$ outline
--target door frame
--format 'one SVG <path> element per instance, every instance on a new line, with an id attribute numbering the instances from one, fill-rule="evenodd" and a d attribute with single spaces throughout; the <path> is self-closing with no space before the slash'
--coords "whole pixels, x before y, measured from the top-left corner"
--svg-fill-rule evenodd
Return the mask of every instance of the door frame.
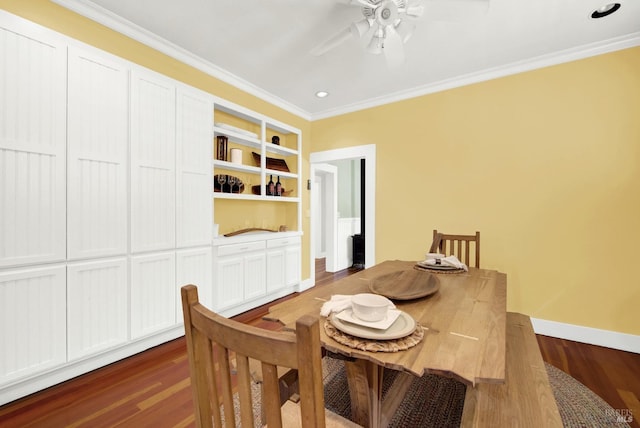
<path id="1" fill-rule="evenodd" d="M 366 220 L 365 225 L 365 268 L 372 267 L 375 263 L 375 205 L 376 183 L 376 148 L 375 144 L 356 146 L 311 153 L 310 156 L 310 165 L 325 163 L 338 160 L 357 159 L 365 159 L 365 186 L 366 196 L 364 210 Z M 311 282 L 315 285 L 315 261 L 314 212 L 310 209 L 310 222 L 311 234 L 310 241 L 310 260 Z"/>
<path id="2" fill-rule="evenodd" d="M 326 234 L 326 244 L 325 248 L 326 268 L 327 272 L 336 272 L 336 264 L 337 242 L 336 240 L 338 216 L 337 205 L 338 180 L 337 177 L 338 172 L 338 168 L 334 165 L 319 163 L 310 165 L 310 174 L 312 178 L 312 192 L 318 192 L 322 190 L 323 194 L 319 195 L 320 200 L 313 194 L 311 198 L 311 211 L 312 215 L 311 240 L 312 244 L 317 246 L 318 234 L 316 227 L 318 210 L 317 201 L 320 201 L 326 214 L 322 219 L 323 223 L 323 229 Z M 318 176 L 322 176 L 324 185 L 322 189 L 318 188 L 315 181 Z"/>

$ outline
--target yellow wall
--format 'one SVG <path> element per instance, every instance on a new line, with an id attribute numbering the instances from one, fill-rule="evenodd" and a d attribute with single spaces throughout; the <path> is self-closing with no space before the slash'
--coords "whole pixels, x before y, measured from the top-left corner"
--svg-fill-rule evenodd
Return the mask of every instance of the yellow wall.
<path id="1" fill-rule="evenodd" d="M 639 47 L 433 94 L 312 123 L 313 152 L 363 144 L 377 144 L 376 260 L 397 259 L 420 260 L 430 245 L 433 228 L 448 232 L 471 233 L 481 231 L 481 262 L 484 267 L 497 269 L 508 274 L 508 308 L 537 318 L 640 335 L 637 303 L 640 299 L 640 277 L 637 270 L 638 246 L 640 239 L 640 51 Z"/>
<path id="2" fill-rule="evenodd" d="M 0 8 L 51 29 L 180 81 L 298 128 L 302 131 L 303 147 L 302 177 L 308 177 L 309 170 L 310 122 L 251 95 L 135 41 L 53 3 L 47 0 L 0 0 Z M 247 222 L 252 226 L 259 227 L 263 225 L 277 227 L 281 224 L 296 225 L 297 221 L 293 204 L 286 203 L 279 207 L 275 207 L 271 204 L 257 203 L 252 205 L 249 219 L 236 220 L 246 205 L 230 203 L 219 201 L 225 210 L 220 216 L 225 225 L 220 231 L 225 234 L 238 224 L 244 227 Z M 310 274 L 309 259 L 309 219 L 304 215 L 302 221 L 305 233 L 302 238 L 302 278 L 308 278 Z M 307 191 L 303 191 L 303 213 L 308 210 L 309 200 Z"/>
<path id="3" fill-rule="evenodd" d="M 482 265 L 508 273 L 508 308 L 539 318 L 640 335 L 640 324 L 633 305 L 640 300 L 640 282 L 635 267 L 640 231 L 640 47 L 477 84 L 311 123 L 45 0 L 0 0 L 0 8 L 301 129 L 303 133 L 303 181 L 308 177 L 309 152 L 365 144 L 377 144 L 376 251 L 378 261 L 391 258 L 419 260 L 430 245 L 432 229 L 464 233 L 482 231 Z M 302 278 L 309 277 L 309 220 L 303 215 Z M 308 191 L 303 191 L 303 214 L 309 206 Z"/>

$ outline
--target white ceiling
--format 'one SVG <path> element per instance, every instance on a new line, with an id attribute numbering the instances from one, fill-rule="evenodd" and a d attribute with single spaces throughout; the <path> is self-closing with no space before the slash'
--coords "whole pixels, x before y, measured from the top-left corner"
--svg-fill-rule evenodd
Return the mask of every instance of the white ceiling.
<path id="1" fill-rule="evenodd" d="M 362 40 L 352 38 L 320 57 L 309 54 L 311 49 L 362 16 L 361 7 L 351 5 L 346 0 L 52 0 L 65 6 L 300 115 L 313 120 L 431 92 L 624 48 L 640 45 L 640 0 L 617 0 L 622 6 L 617 12 L 603 19 L 590 19 L 590 13 L 611 0 L 491 0 L 488 12 L 461 19 L 436 20 L 428 7 L 423 16 L 415 21 L 417 29 L 405 45 L 406 61 L 400 68 L 389 69 L 383 56 L 366 53 Z M 313 95 L 320 89 L 331 94 L 322 100 Z M 434 9 L 438 3 L 427 3 Z"/>

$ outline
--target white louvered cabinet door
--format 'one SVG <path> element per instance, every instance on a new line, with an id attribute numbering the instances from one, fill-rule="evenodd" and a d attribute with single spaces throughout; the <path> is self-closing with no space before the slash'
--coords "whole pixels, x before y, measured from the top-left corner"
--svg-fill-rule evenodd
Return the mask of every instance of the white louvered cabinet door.
<path id="1" fill-rule="evenodd" d="M 298 242 L 287 247 L 285 251 L 285 284 L 288 286 L 292 286 L 300 284 L 301 280 L 301 249 L 300 238 L 298 238 L 293 241 Z"/>
<path id="2" fill-rule="evenodd" d="M 131 338 L 134 339 L 145 336 L 176 325 L 176 300 L 175 251 L 141 256 L 131 257 L 131 277 L 130 296 L 131 302 L 130 306 L 131 316 Z"/>
<path id="3" fill-rule="evenodd" d="M 235 255 L 233 256 L 219 258 L 214 264 L 215 283 L 214 288 L 214 301 L 212 306 L 215 311 L 219 311 L 240 304 L 244 301 L 244 263 L 242 255 Z"/>
<path id="4" fill-rule="evenodd" d="M 133 253 L 170 249 L 175 248 L 175 83 L 159 75 L 134 71 L 131 75 L 131 235 L 131 249 Z"/>
<path id="5" fill-rule="evenodd" d="M 16 270 L 7 270 L 0 273 L 0 350 L 0 385 L 66 363 L 66 293 L 65 288 L 66 282 L 64 265 L 53 265 L 45 268 L 35 268 Z"/>
<path id="6" fill-rule="evenodd" d="M 39 41 L 41 34 L 23 35 L 0 28 L 0 113 L 0 203 L 0 267 L 43 262 L 62 261 L 65 257 L 65 173 L 66 103 L 66 46 L 53 40 Z"/>
<path id="7" fill-rule="evenodd" d="M 277 291 L 285 286 L 285 252 L 283 248 L 278 248 L 276 249 L 272 249 L 267 252 L 266 263 L 266 269 L 267 275 L 266 280 L 267 288 L 267 292 Z"/>
<path id="8" fill-rule="evenodd" d="M 128 305 L 127 262 L 126 258 L 113 259 L 90 262 L 69 264 L 67 268 L 67 305 L 68 357 L 70 361 L 107 349 L 127 341 L 128 333 Z"/>
<path id="9" fill-rule="evenodd" d="M 177 93 L 177 142 L 176 158 L 177 178 L 176 219 L 177 247 L 184 247 L 206 245 L 211 243 L 213 216 L 213 201 L 212 196 L 213 188 L 211 172 L 213 168 L 213 99 L 210 95 L 191 88 L 179 87 Z"/>
<path id="10" fill-rule="evenodd" d="M 212 295 L 212 252 L 211 247 L 185 250 L 180 250 L 176 252 L 177 313 L 176 318 L 176 323 L 183 323 L 183 318 L 180 287 L 189 284 L 197 285 L 198 289 L 199 301 L 209 308 L 213 308 Z"/>
<path id="11" fill-rule="evenodd" d="M 264 251 L 245 255 L 244 260 L 244 299 L 250 299 L 266 295 L 266 255 Z"/>
<path id="12" fill-rule="evenodd" d="M 70 47 L 69 52 L 68 149 L 68 255 L 69 259 L 119 255 L 125 254 L 127 250 L 127 197 L 128 115 L 128 70 L 122 63 L 76 48 Z"/>

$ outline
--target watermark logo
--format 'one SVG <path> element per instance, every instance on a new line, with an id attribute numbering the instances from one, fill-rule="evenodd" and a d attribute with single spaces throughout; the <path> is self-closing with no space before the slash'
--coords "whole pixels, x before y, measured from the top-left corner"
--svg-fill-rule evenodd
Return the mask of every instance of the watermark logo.
<path id="1" fill-rule="evenodd" d="M 607 409 L 605 411 L 607 416 L 617 423 L 631 423 L 633 420 L 633 413 L 631 409 Z"/>

